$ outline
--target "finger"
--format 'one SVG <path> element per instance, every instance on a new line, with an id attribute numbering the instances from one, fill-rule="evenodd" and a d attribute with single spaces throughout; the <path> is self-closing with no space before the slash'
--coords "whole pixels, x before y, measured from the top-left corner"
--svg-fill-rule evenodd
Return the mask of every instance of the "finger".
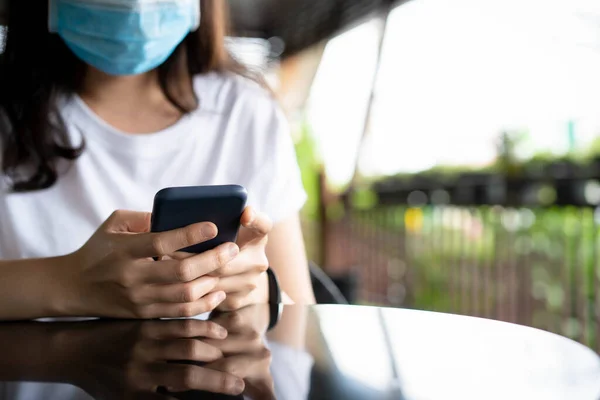
<path id="1" fill-rule="evenodd" d="M 220 291 L 215 289 L 219 281 L 219 278 L 209 277 L 202 277 L 193 281 L 185 283 L 166 285 L 147 285 L 137 290 L 134 303 L 145 305 L 159 303 L 192 303 L 199 300 L 212 291 Z"/>
<path id="2" fill-rule="evenodd" d="M 197 390 L 223 394 L 238 395 L 244 391 L 245 387 L 244 380 L 231 374 L 224 372 L 192 365 L 174 364 L 154 364 L 147 367 L 147 376 L 156 384 L 163 387 L 176 388 L 181 391 Z"/>
<path id="3" fill-rule="evenodd" d="M 237 332 L 230 332 L 226 340 L 202 339 L 205 343 L 218 349 L 226 356 L 244 353 L 254 353 L 260 351 L 266 346 L 262 336 L 256 331 Z"/>
<path id="4" fill-rule="evenodd" d="M 258 299 L 257 291 L 253 291 L 251 292 L 229 293 L 224 301 L 217 307 L 218 311 L 225 312 L 232 312 L 241 310 L 247 308 L 251 306 L 257 305 L 262 303 L 262 301 Z"/>
<path id="5" fill-rule="evenodd" d="M 242 217 L 242 227 L 239 232 L 238 241 L 237 241 L 240 245 L 242 247 L 252 242 L 261 241 L 266 241 L 268 237 L 267 236 L 272 229 L 272 223 L 269 217 L 264 214 L 255 212 L 249 208 Z"/>
<path id="6" fill-rule="evenodd" d="M 223 354 L 218 348 L 197 339 L 179 339 L 160 341 L 151 340 L 141 344 L 137 349 L 141 357 L 147 360 L 158 361 L 187 361 L 208 362 L 215 361 L 222 358 Z"/>
<path id="7" fill-rule="evenodd" d="M 217 269 L 211 273 L 212 276 L 221 277 L 228 277 L 250 273 L 259 274 L 266 272 L 269 267 L 269 262 L 265 252 L 264 246 L 258 245 L 256 246 L 246 247 L 239 252 L 238 256 L 231 260 L 222 267 Z"/>
<path id="8" fill-rule="evenodd" d="M 219 291 L 223 291 L 226 293 L 248 293 L 258 289 L 261 279 L 266 279 L 266 273 L 258 274 L 254 272 L 226 277 L 219 279 L 215 286 L 214 290 Z"/>
<path id="9" fill-rule="evenodd" d="M 181 260 L 147 261 L 136 264 L 132 269 L 133 280 L 140 283 L 157 284 L 180 283 L 191 282 L 199 278 L 211 273 L 220 268 L 222 268 L 237 257 L 239 253 L 239 248 L 234 243 L 227 243 L 215 249 Z"/>
<path id="10" fill-rule="evenodd" d="M 258 212 L 251 207 L 248 207 L 242 216 L 241 221 L 242 226 L 253 231 L 256 235 L 263 236 L 267 235 L 272 229 L 273 225 L 271 220 L 266 214 Z"/>
<path id="11" fill-rule="evenodd" d="M 276 400 L 275 394 L 274 381 L 272 376 L 268 373 L 263 377 L 252 379 L 246 379 L 246 388 L 245 392 L 248 396 L 250 398 L 254 400 Z"/>
<path id="12" fill-rule="evenodd" d="M 258 305 L 254 305 L 234 312 L 221 312 L 211 314 L 211 321 L 213 321 L 227 330 L 229 334 L 234 333 L 239 333 L 241 334 L 253 331 L 262 334 L 266 332 L 270 319 L 270 308 L 268 304 L 262 304 Z"/>
<path id="13" fill-rule="evenodd" d="M 226 298 L 226 294 L 223 292 L 214 292 L 193 303 L 171 304 L 152 304 L 141 308 L 140 315 L 144 318 L 189 318 L 204 314 L 213 311 Z"/>
<path id="14" fill-rule="evenodd" d="M 225 358 L 206 365 L 204 366 L 208 369 L 212 369 L 224 372 L 244 379 L 256 374 L 261 366 L 263 368 L 270 366 L 271 358 L 271 354 L 269 350 L 264 348 L 259 351 L 251 354 L 241 354 Z"/>
<path id="15" fill-rule="evenodd" d="M 145 233 L 150 231 L 151 225 L 151 214 L 144 212 L 138 212 L 123 210 L 114 211 L 104 224 L 105 229 L 110 232 L 129 233 Z"/>
<path id="16" fill-rule="evenodd" d="M 174 253 L 188 247 L 208 241 L 216 237 L 218 231 L 215 224 L 207 222 L 192 225 L 182 228 L 170 231 L 158 233 L 147 233 L 138 235 L 134 235 L 129 238 L 128 246 L 129 254 L 135 258 L 162 257 Z"/>
<path id="17" fill-rule="evenodd" d="M 145 322 L 141 328 L 141 337 L 156 340 L 180 339 L 191 338 L 200 338 L 225 339 L 228 333 L 226 329 L 214 321 L 206 321 L 190 319 L 184 320 L 160 321 L 153 321 Z"/>
<path id="18" fill-rule="evenodd" d="M 198 254 L 183 252 L 176 252 L 174 253 L 169 255 L 168 257 L 172 258 L 170 259 L 180 260 L 184 260 L 188 258 L 196 256 Z"/>

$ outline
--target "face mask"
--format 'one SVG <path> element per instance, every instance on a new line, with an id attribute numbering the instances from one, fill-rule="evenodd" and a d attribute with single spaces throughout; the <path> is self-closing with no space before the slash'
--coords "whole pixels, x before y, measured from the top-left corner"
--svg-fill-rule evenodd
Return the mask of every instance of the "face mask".
<path id="1" fill-rule="evenodd" d="M 150 71 L 163 63 L 190 32 L 196 30 L 200 23 L 200 0 L 50 0 L 49 25 L 50 31 L 58 34 L 77 57 L 92 66 L 111 75 L 133 75 Z"/>

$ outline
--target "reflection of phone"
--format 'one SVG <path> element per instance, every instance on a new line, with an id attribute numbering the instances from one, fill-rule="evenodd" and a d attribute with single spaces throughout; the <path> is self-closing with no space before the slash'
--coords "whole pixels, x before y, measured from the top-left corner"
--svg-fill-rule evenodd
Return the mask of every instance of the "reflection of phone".
<path id="1" fill-rule="evenodd" d="M 162 190 L 155 195 L 151 227 L 152 232 L 163 232 L 185 227 L 200 222 L 213 222 L 218 228 L 218 235 L 215 239 L 181 250 L 186 252 L 198 254 L 215 248 L 225 243 L 236 241 L 240 225 L 240 220 L 247 202 L 247 192 L 242 186 L 230 185 L 228 186 L 208 186 L 169 188 Z"/>

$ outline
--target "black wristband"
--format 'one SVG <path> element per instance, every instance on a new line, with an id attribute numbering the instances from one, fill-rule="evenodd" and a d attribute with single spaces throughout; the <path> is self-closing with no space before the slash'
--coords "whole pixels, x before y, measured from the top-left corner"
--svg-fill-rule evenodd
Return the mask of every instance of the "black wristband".
<path id="1" fill-rule="evenodd" d="M 268 300 L 270 312 L 270 321 L 268 331 L 272 330 L 277 324 L 281 316 L 282 308 L 281 306 L 282 300 L 281 290 L 278 279 L 274 271 L 269 267 L 267 274 L 269 282 L 269 298 Z"/>
<path id="2" fill-rule="evenodd" d="M 282 298 L 280 285 L 277 277 L 273 269 L 269 267 L 267 271 L 269 282 L 269 298 L 268 300 L 269 304 L 279 304 L 282 302 Z"/>

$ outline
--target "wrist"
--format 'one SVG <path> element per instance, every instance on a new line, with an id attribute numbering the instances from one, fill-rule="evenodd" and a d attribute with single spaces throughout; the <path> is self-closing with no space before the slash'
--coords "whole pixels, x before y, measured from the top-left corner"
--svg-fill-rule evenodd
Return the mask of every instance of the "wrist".
<path id="1" fill-rule="evenodd" d="M 262 272 L 260 279 L 260 283 L 257 290 L 258 290 L 258 304 L 268 304 L 269 302 L 269 279 L 268 275 L 265 271 L 263 274 Z"/>
<path id="2" fill-rule="evenodd" d="M 48 278 L 49 283 L 47 296 L 51 314 L 52 317 L 66 317 L 85 316 L 79 312 L 81 308 L 79 304 L 79 297 L 76 295 L 77 291 L 77 280 L 74 273 L 78 265 L 76 252 L 68 255 L 63 256 L 52 259 L 52 266 L 47 271 L 51 274 Z"/>

